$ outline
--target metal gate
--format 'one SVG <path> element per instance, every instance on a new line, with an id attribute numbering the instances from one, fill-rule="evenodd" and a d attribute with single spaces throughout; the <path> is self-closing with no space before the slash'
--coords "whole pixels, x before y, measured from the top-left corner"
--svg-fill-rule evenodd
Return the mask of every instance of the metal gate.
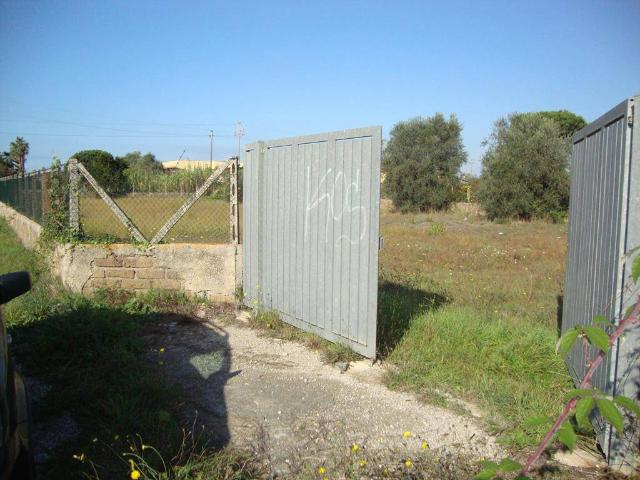
<path id="1" fill-rule="evenodd" d="M 638 96 L 624 101 L 574 135 L 571 163 L 571 190 L 569 220 L 569 246 L 566 274 L 562 323 L 563 332 L 578 324 L 589 324 L 595 315 L 604 315 L 611 319 L 617 319 L 638 294 L 630 289 L 628 252 L 640 244 L 640 154 L 637 142 L 640 133 L 637 122 L 633 120 L 640 100 Z M 640 334 L 637 328 L 627 335 L 625 341 L 614 346 L 593 378 L 594 386 L 610 394 L 622 394 L 636 399 L 640 382 L 638 359 L 640 348 Z M 610 463 L 617 464 L 624 462 L 627 439 L 618 438 L 600 418 L 595 418 L 595 426 L 601 444 Z M 587 355 L 582 346 L 577 344 L 567 358 L 567 364 L 575 382 L 581 380 L 586 367 Z"/>
<path id="2" fill-rule="evenodd" d="M 247 305 L 277 311 L 286 322 L 319 335 L 329 340 L 347 345 L 365 356 L 374 357 L 376 352 L 376 326 L 378 271 L 381 141 L 381 127 L 367 128 L 256 143 L 246 146 L 244 153 L 243 213 L 243 286 Z"/>

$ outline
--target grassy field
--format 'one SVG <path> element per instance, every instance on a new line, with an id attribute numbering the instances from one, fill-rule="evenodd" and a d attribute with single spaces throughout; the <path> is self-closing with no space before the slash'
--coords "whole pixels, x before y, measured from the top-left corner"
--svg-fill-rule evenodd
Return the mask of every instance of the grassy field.
<path id="1" fill-rule="evenodd" d="M 10 302 L 4 310 L 4 320 L 13 338 L 11 349 L 23 371 L 30 378 L 37 435 L 44 443 L 38 463 L 39 478 L 65 478 L 116 479 L 129 478 L 132 459 L 145 478 L 211 478 L 232 479 L 255 478 L 247 470 L 245 459 L 229 451 L 217 451 L 206 448 L 206 440 L 189 432 L 192 427 L 179 413 L 183 400 L 179 387 L 168 383 L 158 367 L 162 354 L 158 351 L 150 352 L 143 341 L 145 330 L 150 329 L 169 312 L 175 320 L 177 313 L 198 307 L 181 295 L 152 292 L 143 297 L 130 298 L 106 292 L 100 297 L 89 299 L 64 292 L 43 266 L 42 259 L 32 252 L 24 249 L 2 219 L 0 219 L 0 273 L 25 269 L 32 273 L 33 287 L 31 292 Z M 168 474 L 161 477 L 150 472 L 165 472 L 165 462 Z M 154 446 L 157 451 L 144 446 Z"/>
<path id="2" fill-rule="evenodd" d="M 229 239 L 229 202 L 202 197 L 192 207 L 176 224 L 164 239 L 165 243 L 227 243 Z M 140 194 L 116 197 L 113 199 L 139 229 L 148 241 L 184 203 L 189 196 L 174 194 Z M 108 207 L 100 198 L 93 196 L 80 196 L 80 219 L 83 231 L 87 236 L 95 238 L 115 237 L 120 240 L 129 241 L 129 233 Z"/>
<path id="3" fill-rule="evenodd" d="M 508 446 L 519 448 L 535 443 L 547 425 L 528 426 L 527 418 L 553 415 L 559 410 L 563 393 L 571 384 L 563 362 L 554 352 L 558 325 L 558 298 L 562 293 L 567 225 L 538 222 L 501 224 L 487 222 L 475 209 L 458 209 L 449 213 L 415 214 L 393 213 L 388 202 L 383 202 L 381 230 L 386 242 L 380 258 L 379 334 L 382 351 L 392 366 L 388 380 L 392 387 L 422 392 L 431 401 L 443 401 L 442 393 L 453 394 L 476 403 L 484 410 L 487 422 Z"/>

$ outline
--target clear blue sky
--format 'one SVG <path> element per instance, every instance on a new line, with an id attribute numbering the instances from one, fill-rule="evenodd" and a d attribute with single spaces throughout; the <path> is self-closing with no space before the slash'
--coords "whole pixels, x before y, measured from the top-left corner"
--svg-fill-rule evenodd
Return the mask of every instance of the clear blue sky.
<path id="1" fill-rule="evenodd" d="M 640 92 L 640 1 L 496 1 L 484 2 L 370 1 L 210 2 L 182 1 L 0 1 L 0 148 L 5 149 L 18 133 L 32 145 L 27 169 L 48 165 L 54 153 L 64 160 L 80 149 L 101 148 L 118 155 L 134 150 L 151 151 L 161 160 L 176 159 L 186 147 L 185 158 L 208 159 L 209 150 L 208 130 L 215 130 L 214 156 L 221 159 L 235 152 L 234 124 L 241 119 L 247 132 L 242 142 L 372 125 L 383 125 L 385 137 L 397 121 L 436 112 L 455 113 L 464 124 L 463 139 L 470 159 L 464 170 L 479 173 L 483 141 L 497 118 L 511 112 L 567 108 L 592 120 L 626 97 Z"/>

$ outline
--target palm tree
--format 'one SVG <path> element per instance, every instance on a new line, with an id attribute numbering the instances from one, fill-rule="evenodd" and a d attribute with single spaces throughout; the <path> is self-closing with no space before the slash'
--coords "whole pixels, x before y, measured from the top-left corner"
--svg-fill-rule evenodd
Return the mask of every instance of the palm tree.
<path id="1" fill-rule="evenodd" d="M 21 137 L 16 137 L 15 141 L 11 142 L 10 147 L 10 152 L 9 152 L 11 159 L 15 165 L 18 172 L 23 173 L 25 172 L 25 168 L 26 158 L 29 152 L 29 144 Z"/>

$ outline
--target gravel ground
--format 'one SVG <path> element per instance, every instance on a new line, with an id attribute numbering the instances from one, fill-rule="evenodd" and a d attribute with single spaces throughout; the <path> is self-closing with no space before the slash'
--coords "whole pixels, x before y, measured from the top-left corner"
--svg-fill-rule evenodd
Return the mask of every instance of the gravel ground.
<path id="1" fill-rule="evenodd" d="M 388 390 L 381 382 L 383 368 L 368 361 L 355 362 L 344 374 L 334 366 L 324 364 L 316 353 L 299 344 L 260 336 L 240 320 L 229 322 L 214 318 L 206 318 L 201 321 L 163 323 L 150 337 L 152 347 L 151 356 L 159 362 L 170 377 L 183 386 L 186 396 L 186 409 L 220 446 L 229 444 L 261 457 L 278 476 L 290 476 L 318 465 L 330 465 L 350 456 L 350 446 L 356 442 L 371 457 L 415 458 L 423 453 L 422 442 L 427 440 L 430 451 L 441 456 L 453 455 L 474 461 L 482 457 L 500 457 L 504 454 L 493 437 L 484 432 L 475 418 L 423 403 L 414 395 Z M 408 439 L 403 438 L 403 431 L 412 433 Z"/>

